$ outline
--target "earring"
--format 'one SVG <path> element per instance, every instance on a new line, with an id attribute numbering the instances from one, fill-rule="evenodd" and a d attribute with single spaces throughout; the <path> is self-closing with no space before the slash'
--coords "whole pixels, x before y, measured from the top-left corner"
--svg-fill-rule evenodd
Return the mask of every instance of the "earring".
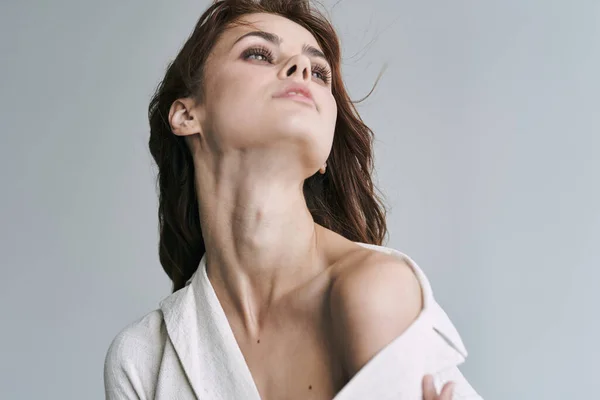
<path id="1" fill-rule="evenodd" d="M 321 174 L 325 174 L 327 166 L 326 162 L 319 170 L 319 171 Z"/>

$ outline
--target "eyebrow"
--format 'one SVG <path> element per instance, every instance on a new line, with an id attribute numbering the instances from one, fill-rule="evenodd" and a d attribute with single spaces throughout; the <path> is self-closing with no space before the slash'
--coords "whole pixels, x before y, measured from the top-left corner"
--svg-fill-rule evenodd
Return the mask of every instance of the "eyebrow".
<path id="1" fill-rule="evenodd" d="M 259 37 L 274 44 L 278 46 L 284 41 L 277 35 L 269 32 L 263 31 L 252 31 L 243 35 L 236 40 L 232 46 L 245 38 L 253 36 Z M 316 57 L 321 58 L 329 64 L 328 60 L 322 51 L 310 45 L 305 44 L 302 49 L 302 53 L 308 56 Z"/>

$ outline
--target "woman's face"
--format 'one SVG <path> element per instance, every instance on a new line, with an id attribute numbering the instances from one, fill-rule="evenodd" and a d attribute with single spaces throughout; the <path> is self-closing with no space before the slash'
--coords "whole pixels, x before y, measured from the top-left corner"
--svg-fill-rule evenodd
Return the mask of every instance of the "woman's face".
<path id="1" fill-rule="evenodd" d="M 309 31 L 292 21 L 277 15 L 261 13 L 244 16 L 243 22 L 250 22 L 252 26 L 235 26 L 225 31 L 215 45 L 206 63 L 203 90 L 203 102 L 200 106 L 203 112 L 202 133 L 212 150 L 222 154 L 232 151 L 255 149 L 271 151 L 291 166 L 298 167 L 310 177 L 326 161 L 331 149 L 337 113 L 337 106 L 331 91 L 331 68 L 316 40 Z"/>

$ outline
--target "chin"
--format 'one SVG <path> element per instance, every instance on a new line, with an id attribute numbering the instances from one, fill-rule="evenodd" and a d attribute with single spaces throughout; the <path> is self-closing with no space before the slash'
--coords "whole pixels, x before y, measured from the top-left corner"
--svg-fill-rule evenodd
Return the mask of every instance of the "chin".
<path id="1" fill-rule="evenodd" d="M 273 126 L 275 129 L 275 133 L 279 137 L 286 138 L 284 137 L 300 139 L 307 141 L 313 142 L 322 136 L 320 127 L 317 127 L 305 118 L 291 121 L 281 121 Z"/>

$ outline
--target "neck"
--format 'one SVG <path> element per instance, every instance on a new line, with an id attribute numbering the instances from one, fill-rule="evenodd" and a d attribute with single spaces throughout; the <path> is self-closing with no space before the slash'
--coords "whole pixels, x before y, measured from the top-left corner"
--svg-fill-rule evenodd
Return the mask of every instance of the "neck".
<path id="1" fill-rule="evenodd" d="M 230 167 L 225 164 L 211 172 L 206 168 L 196 168 L 196 184 L 203 238 L 205 243 L 207 274 L 224 307 L 236 313 L 250 333 L 257 333 L 270 307 L 285 295 L 309 280 L 325 268 L 325 264 L 319 244 L 319 233 L 324 229 L 315 223 L 307 207 L 303 194 L 301 181 L 291 182 L 289 176 L 284 177 L 250 168 Z"/>

